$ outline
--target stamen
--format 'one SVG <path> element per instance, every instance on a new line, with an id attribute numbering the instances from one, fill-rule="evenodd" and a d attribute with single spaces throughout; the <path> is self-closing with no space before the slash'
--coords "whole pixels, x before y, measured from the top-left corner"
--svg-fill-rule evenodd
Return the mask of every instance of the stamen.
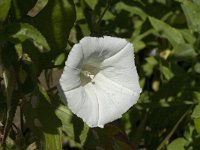
<path id="1" fill-rule="evenodd" d="M 93 78 L 94 80 L 94 75 L 90 74 L 92 73 L 88 71 L 81 71 L 81 73 L 87 77 L 89 77 L 91 79 L 92 83 L 94 83 Z"/>

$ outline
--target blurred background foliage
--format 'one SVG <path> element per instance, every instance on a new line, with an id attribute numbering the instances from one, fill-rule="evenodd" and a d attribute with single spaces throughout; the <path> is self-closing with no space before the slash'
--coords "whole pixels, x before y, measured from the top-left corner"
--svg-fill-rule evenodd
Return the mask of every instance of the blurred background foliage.
<path id="1" fill-rule="evenodd" d="M 42 149 L 53 150 L 70 149 L 127 150 L 200 150 L 200 144 L 200 24 L 200 0 L 73 0 L 0 0 L 0 137 L 1 149 L 15 150 L 21 150 L 25 149 L 29 150 Z M 90 128 L 80 119 L 71 113 L 69 109 L 61 103 L 56 86 L 68 54 L 72 46 L 85 36 L 101 36 L 107 35 L 125 38 L 134 44 L 135 50 L 135 59 L 140 78 L 140 83 L 143 91 L 137 104 L 130 109 L 121 119 L 106 125 L 104 129 L 96 128 Z"/>

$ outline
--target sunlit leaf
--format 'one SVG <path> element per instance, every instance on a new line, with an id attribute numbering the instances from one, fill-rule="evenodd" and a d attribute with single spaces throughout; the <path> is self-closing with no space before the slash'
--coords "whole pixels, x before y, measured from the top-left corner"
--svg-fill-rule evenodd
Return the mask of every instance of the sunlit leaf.
<path id="1" fill-rule="evenodd" d="M 60 105 L 56 110 L 55 112 L 58 117 L 61 121 L 62 123 L 62 130 L 71 138 L 75 141 L 76 141 L 78 147 L 82 147 L 84 144 L 86 140 L 88 132 L 89 132 L 89 127 L 85 124 L 78 118 L 72 114 L 72 113 L 66 106 Z"/>
<path id="2" fill-rule="evenodd" d="M 13 12 L 12 12 L 15 17 L 16 20 L 19 20 L 23 18 L 27 17 L 27 14 L 29 10 L 31 10 L 37 1 L 38 0 L 26 0 L 26 3 L 24 3 L 24 0 L 11 0 L 13 1 L 12 5 L 13 3 Z"/>
<path id="3" fill-rule="evenodd" d="M 0 23 L 4 21 L 7 16 L 8 13 L 10 8 L 10 4 L 11 0 L 1 0 L 0 3 Z"/>
<path id="4" fill-rule="evenodd" d="M 145 59 L 147 63 L 142 66 L 144 67 L 142 67 L 146 75 L 146 76 L 150 76 L 153 72 L 154 67 L 158 64 L 158 61 L 153 57 L 148 57 Z"/>
<path id="5" fill-rule="evenodd" d="M 36 16 L 47 4 L 48 2 L 48 0 L 37 0 L 37 1 L 34 7 L 30 10 L 28 10 L 30 11 L 26 14 L 32 17 Z"/>
<path id="6" fill-rule="evenodd" d="M 66 54 L 62 53 L 56 58 L 54 65 L 60 65 L 64 63 L 65 59 L 65 55 Z"/>
<path id="7" fill-rule="evenodd" d="M 188 143 L 188 141 L 186 139 L 182 138 L 178 138 L 174 140 L 167 146 L 167 150 L 185 150 L 185 148 Z"/>
<path id="8" fill-rule="evenodd" d="M 189 26 L 191 30 L 193 30 L 197 32 L 199 32 L 200 30 L 200 7 L 196 4 L 191 1 L 187 0 L 184 1 L 183 0 L 181 6 L 183 10 L 187 20 Z M 199 5 L 199 2 L 198 3 Z"/>
<path id="9" fill-rule="evenodd" d="M 165 67 L 166 66 L 162 66 L 159 68 L 162 74 L 164 75 L 167 80 L 170 80 L 174 75 L 169 68 Z"/>
<path id="10" fill-rule="evenodd" d="M 42 144 L 41 148 L 45 150 L 61 150 L 62 148 L 62 141 L 61 136 L 62 134 L 60 130 L 59 129 L 58 134 L 54 134 L 46 133 L 44 131 L 44 141 L 41 142 L 41 146 Z"/>
<path id="11" fill-rule="evenodd" d="M 13 41 L 18 43 L 19 42 L 24 42 L 26 40 L 30 40 L 37 46 L 41 53 L 42 52 L 46 52 L 50 50 L 49 46 L 46 40 L 43 36 L 36 28 L 29 24 L 25 23 L 21 23 L 17 24 L 13 24 L 7 27 L 5 33 L 5 35 Z"/>
<path id="12" fill-rule="evenodd" d="M 145 20 L 147 16 L 147 15 L 141 8 L 127 5 L 125 4 L 126 3 L 120 2 L 114 7 L 119 11 L 120 11 L 124 10 L 129 12 L 131 16 L 136 15 L 140 16 L 142 20 Z"/>
<path id="13" fill-rule="evenodd" d="M 94 10 L 95 7 L 98 2 L 98 0 L 85 0 L 85 1 L 90 7 L 91 8 Z"/>
<path id="14" fill-rule="evenodd" d="M 179 45 L 175 46 L 173 50 L 171 55 L 170 56 L 171 58 L 181 60 L 189 59 L 193 58 L 197 55 L 194 49 L 191 45 L 187 44 L 177 44 Z"/>
<path id="15" fill-rule="evenodd" d="M 139 50 L 140 50 L 144 48 L 145 48 L 146 44 L 142 41 L 136 41 L 138 40 L 132 42 L 134 42 L 134 48 L 136 54 Z"/>
<path id="16" fill-rule="evenodd" d="M 197 132 L 200 134 L 200 118 L 195 118 L 194 121 L 195 127 Z"/>
<path id="17" fill-rule="evenodd" d="M 185 43 L 185 42 L 183 38 L 181 33 L 176 29 L 172 27 L 166 23 L 153 17 L 149 17 L 149 19 L 154 29 L 158 32 L 161 37 L 166 38 L 168 39 L 170 43 L 174 46 L 178 45 L 180 43 Z"/>
<path id="18" fill-rule="evenodd" d="M 184 30 L 179 30 L 186 41 L 191 44 L 194 44 L 196 40 L 195 36 L 189 31 L 191 30 L 186 29 Z"/>
<path id="19" fill-rule="evenodd" d="M 195 64 L 194 69 L 197 73 L 200 73 L 200 63 L 199 62 Z"/>
<path id="20" fill-rule="evenodd" d="M 198 104 L 194 109 L 193 114 L 192 112 L 192 117 L 195 118 L 200 118 L 200 104 Z"/>

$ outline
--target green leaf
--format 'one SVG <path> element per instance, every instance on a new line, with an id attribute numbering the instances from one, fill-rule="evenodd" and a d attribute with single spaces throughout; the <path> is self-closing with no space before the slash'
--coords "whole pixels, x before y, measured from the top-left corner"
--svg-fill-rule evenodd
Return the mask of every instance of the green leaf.
<path id="1" fill-rule="evenodd" d="M 194 70 L 197 72 L 195 73 L 199 73 L 200 75 L 200 63 L 198 62 L 197 62 L 194 67 Z"/>
<path id="2" fill-rule="evenodd" d="M 6 18 L 10 8 L 10 4 L 11 0 L 1 0 L 0 3 L 0 23 L 2 23 L 5 19 Z"/>
<path id="3" fill-rule="evenodd" d="M 81 7 L 76 7 L 76 17 L 77 15 L 76 21 L 83 20 L 85 17 L 83 12 L 83 8 Z"/>
<path id="4" fill-rule="evenodd" d="M 170 80 L 174 75 L 170 69 L 164 66 L 160 66 L 160 68 L 159 68 L 161 72 L 165 77 L 167 80 Z"/>
<path id="5" fill-rule="evenodd" d="M 196 107 L 195 105 L 194 111 L 193 109 L 192 117 L 194 121 L 196 131 L 200 134 L 200 105 L 199 103 Z"/>
<path id="6" fill-rule="evenodd" d="M 187 44 L 177 44 L 179 45 L 175 46 L 170 56 L 170 58 L 175 59 L 182 60 L 195 58 L 197 54 L 196 53 L 193 47 L 191 46 L 193 45 Z"/>
<path id="7" fill-rule="evenodd" d="M 12 11 L 13 10 L 12 12 L 16 20 L 20 20 L 28 16 L 27 15 L 27 14 L 30 9 L 34 6 L 37 1 L 38 0 L 26 0 L 26 4 L 24 1 L 25 0 L 12 0 L 13 7 Z"/>
<path id="8" fill-rule="evenodd" d="M 196 4 L 191 1 L 187 0 L 184 1 L 183 0 L 181 6 L 186 17 L 187 21 L 188 24 L 191 30 L 198 32 L 200 31 L 200 7 Z M 199 2 L 198 3 L 199 5 Z"/>
<path id="9" fill-rule="evenodd" d="M 135 40 L 133 41 L 134 45 L 134 49 L 135 53 L 139 52 L 140 50 L 146 47 L 146 45 L 143 41 L 139 40 Z"/>
<path id="10" fill-rule="evenodd" d="M 194 120 L 195 128 L 198 134 L 200 134 L 200 118 L 195 118 Z"/>
<path id="11" fill-rule="evenodd" d="M 30 10 L 28 10 L 30 11 L 26 14 L 32 17 L 36 16 L 47 4 L 48 2 L 48 0 L 38 0 L 33 8 Z"/>
<path id="12" fill-rule="evenodd" d="M 194 99 L 195 102 L 200 103 L 200 91 L 193 91 L 193 95 Z"/>
<path id="13" fill-rule="evenodd" d="M 115 16 L 109 11 L 106 11 L 106 12 L 103 17 L 103 20 L 114 20 Z"/>
<path id="14" fill-rule="evenodd" d="M 159 33 L 161 37 L 166 38 L 168 39 L 170 43 L 174 46 L 178 45 L 180 43 L 185 43 L 185 42 L 181 33 L 176 29 L 172 27 L 166 23 L 153 17 L 149 17 L 149 20 L 155 30 Z"/>
<path id="15" fill-rule="evenodd" d="M 70 31 L 74 24 L 76 17 L 76 15 L 74 3 L 72 0 L 49 0 L 47 4 L 40 12 L 40 13 L 33 17 L 29 20 L 29 23 L 33 24 L 44 36 L 52 49 L 55 50 L 63 50 L 67 45 L 67 41 Z"/>
<path id="16" fill-rule="evenodd" d="M 192 115 L 193 118 L 200 118 L 200 104 L 198 104 L 194 109 Z"/>
<path id="17" fill-rule="evenodd" d="M 167 0 L 156 0 L 158 3 L 165 4 L 167 3 Z"/>
<path id="18" fill-rule="evenodd" d="M 59 65 L 64 64 L 65 59 L 65 55 L 66 54 L 62 53 L 56 58 L 54 65 Z"/>
<path id="19" fill-rule="evenodd" d="M 153 72 L 154 67 L 158 64 L 158 61 L 153 57 L 148 57 L 145 59 L 147 63 L 142 66 L 142 67 L 144 71 L 146 76 L 150 76 Z"/>
<path id="20" fill-rule="evenodd" d="M 41 149 L 48 150 L 62 150 L 62 134 L 60 130 L 59 129 L 58 134 L 54 134 L 44 133 L 44 140 L 42 144 Z"/>
<path id="21" fill-rule="evenodd" d="M 195 43 L 196 39 L 194 35 L 193 35 L 189 29 L 181 29 L 183 30 L 179 30 L 186 41 L 192 45 Z"/>
<path id="22" fill-rule="evenodd" d="M 119 10 L 119 12 L 123 10 L 128 11 L 130 14 L 130 16 L 136 15 L 140 16 L 142 20 L 145 20 L 147 17 L 147 15 L 141 8 L 127 5 L 125 3 L 121 2 L 117 3 L 115 7 L 118 12 Z"/>
<path id="23" fill-rule="evenodd" d="M 85 1 L 90 7 L 91 8 L 94 10 L 96 5 L 97 5 L 98 1 L 99 0 L 85 0 Z"/>
<path id="24" fill-rule="evenodd" d="M 167 146 L 167 150 L 185 150 L 185 146 L 189 143 L 188 142 L 186 139 L 182 138 L 178 138 L 174 140 Z"/>
<path id="25" fill-rule="evenodd" d="M 25 23 L 19 23 L 15 24 L 12 24 L 7 27 L 5 31 L 6 38 L 7 36 L 11 41 L 16 42 L 24 42 L 25 40 L 29 40 L 33 42 L 36 47 L 41 51 L 39 52 L 46 52 L 50 50 L 50 48 L 46 40 L 40 32 L 33 26 L 29 24 Z"/>
<path id="26" fill-rule="evenodd" d="M 197 4 L 200 9 L 200 1 L 198 0 L 193 0 L 193 2 Z"/>
<path id="27" fill-rule="evenodd" d="M 64 105 L 60 105 L 56 110 L 55 112 L 59 119 L 61 120 L 62 124 L 62 130 L 72 139 L 76 142 L 78 147 L 82 147 L 84 144 L 86 140 L 88 132 L 89 132 L 89 127 L 85 124 L 77 117 L 73 115 L 69 109 L 65 106 Z"/>
<path id="28" fill-rule="evenodd" d="M 55 148 L 55 150 L 60 150 L 61 146 L 61 138 L 60 140 L 61 133 L 59 128 L 61 124 L 60 120 L 56 117 L 55 113 L 49 98 L 45 90 L 39 85 L 35 88 L 33 95 L 29 97 L 27 97 L 27 101 L 24 101 L 22 107 L 23 105 L 22 109 L 26 119 L 26 121 L 29 127 L 33 132 L 36 135 L 42 140 L 42 145 L 40 145 L 46 149 L 51 149 Z"/>

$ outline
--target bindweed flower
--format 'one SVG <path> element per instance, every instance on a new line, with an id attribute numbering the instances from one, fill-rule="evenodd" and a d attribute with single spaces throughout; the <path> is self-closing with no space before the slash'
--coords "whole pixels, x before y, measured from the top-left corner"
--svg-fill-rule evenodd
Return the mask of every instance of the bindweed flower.
<path id="1" fill-rule="evenodd" d="M 139 79 L 135 65 L 133 48 L 132 44 L 124 39 L 107 36 L 103 37 L 84 37 L 79 43 L 74 45 L 71 51 L 65 64 L 64 70 L 59 82 L 59 92 L 63 101 L 71 110 L 75 114 L 81 118 L 91 127 L 104 127 L 105 124 L 115 120 L 121 117 L 130 107 L 136 103 L 139 97 L 141 90 L 139 83 Z"/>

